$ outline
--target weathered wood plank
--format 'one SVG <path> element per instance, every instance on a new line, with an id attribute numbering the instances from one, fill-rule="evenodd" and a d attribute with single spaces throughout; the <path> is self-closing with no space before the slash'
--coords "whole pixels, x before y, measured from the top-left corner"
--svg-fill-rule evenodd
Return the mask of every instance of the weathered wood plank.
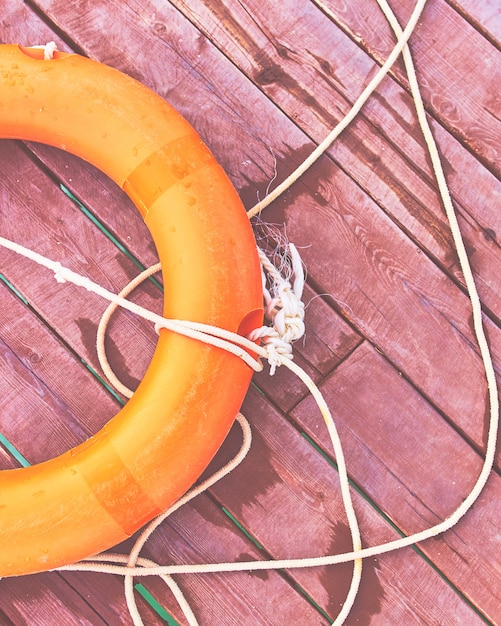
<path id="1" fill-rule="evenodd" d="M 327 401 L 333 409 L 352 478 L 406 535 L 434 526 L 453 512 L 467 495 L 480 471 L 482 460 L 442 419 L 390 365 L 367 344 L 363 344 L 320 386 Z M 501 522 L 501 479 L 494 472 L 483 496 L 462 522 L 444 536 L 424 543 L 420 547 L 435 564 L 494 623 L 498 621 L 501 593 L 501 556 L 499 535 L 495 530 Z M 312 398 L 307 398 L 291 413 L 303 429 L 331 455 L 330 444 L 324 428 L 320 428 Z M 385 392 L 391 387 L 391 395 Z"/>
<path id="2" fill-rule="evenodd" d="M 0 623 L 17 626 L 25 625 L 50 626 L 54 625 L 54 615 L 57 614 L 62 623 L 94 626 L 120 624 L 127 625 L 132 624 L 126 604 L 121 580 L 104 574 L 46 573 L 21 578 L 4 578 L 0 587 L 0 608 L 11 621 Z M 166 622 L 137 594 L 137 604 L 147 626 L 160 626 Z M 170 603 L 175 606 L 175 602 Z"/>
<path id="3" fill-rule="evenodd" d="M 359 331 L 373 342 L 418 388 L 450 417 L 479 446 L 483 445 L 485 398 L 486 391 L 484 375 L 470 325 L 469 303 L 461 291 L 439 272 L 421 250 L 401 237 L 401 233 L 390 224 L 361 192 L 344 179 L 343 175 L 332 168 L 330 182 L 325 185 L 327 204 L 321 208 L 309 203 L 307 191 L 299 200 L 270 209 L 269 215 L 276 220 L 284 219 L 288 233 L 301 246 L 305 246 L 303 257 L 318 290 L 335 294 L 341 308 Z M 499 368 L 499 329 L 487 320 L 487 327 L 495 360 Z M 344 203 L 339 197 L 339 189 L 345 189 Z"/>
<path id="4" fill-rule="evenodd" d="M 59 50 L 71 51 L 66 43 L 47 25 L 39 18 L 34 13 L 27 3 L 14 0 L 3 0 L 2 5 L 2 15 L 0 23 L 0 43 L 18 43 L 22 45 L 39 45 L 44 44 L 52 40 L 56 41 Z"/>
<path id="5" fill-rule="evenodd" d="M 501 171 L 499 132 L 501 121 L 498 112 L 498 75 L 495 69 L 499 51 L 443 0 L 435 0 L 428 3 L 412 39 L 411 46 L 423 88 L 423 93 L 427 103 L 434 116 L 470 147 L 498 176 Z M 326 0 L 325 4 L 336 17 L 336 22 L 342 26 L 380 61 L 386 58 L 394 44 L 394 37 L 382 13 L 375 3 L 367 4 L 361 0 L 340 6 L 336 0 Z M 404 0 L 394 5 L 394 11 L 401 23 L 405 25 L 415 4 L 409 0 Z M 403 83 L 408 82 L 397 65 L 396 75 Z M 375 35 L 379 42 L 374 45 Z"/>
<path id="6" fill-rule="evenodd" d="M 105 574 L 93 573 L 64 572 L 59 575 L 83 597 L 97 615 L 108 625 L 116 625 L 132 626 L 132 621 L 125 601 L 123 579 Z M 165 620 L 154 611 L 138 592 L 135 593 L 136 602 L 144 622 L 147 626 L 165 626 Z M 166 593 L 163 598 L 163 607 L 171 616 L 177 608 L 175 600 Z M 37 626 L 51 626 L 55 623 L 53 615 L 44 622 L 37 623 Z M 21 588 L 26 584 L 24 580 L 17 578 L 16 583 Z M 75 617 L 81 620 L 81 615 L 75 610 Z M 152 592 L 151 585 L 145 583 L 148 591 Z M 39 604 L 44 606 L 44 599 L 40 598 Z M 181 625 L 182 623 L 180 614 L 176 613 Z M 37 576 L 46 577 L 45 573 Z M 61 595 L 63 602 L 65 596 Z"/>
<path id="7" fill-rule="evenodd" d="M 350 179 L 327 159 L 323 159 L 316 169 L 323 182 L 320 188 L 307 177 L 285 200 L 287 208 L 279 201 L 266 219 L 286 223 L 288 236 L 302 246 L 311 279 L 321 292 L 335 294 L 340 306 L 359 331 L 377 344 L 399 368 L 479 445 L 484 401 L 483 374 L 471 340 L 468 318 L 461 314 L 466 304 L 460 293 L 430 262 Z M 144 5 L 135 14 L 130 4 L 112 19 L 103 12 L 90 11 L 83 20 L 68 12 L 60 2 L 46 0 L 42 5 L 55 20 L 55 14 L 81 46 L 84 39 L 89 53 L 100 54 L 99 42 L 94 33 L 108 28 L 111 46 L 103 58 L 107 60 L 127 25 L 130 49 L 137 53 L 131 71 L 165 95 L 189 117 L 219 155 L 225 156 L 221 146 L 221 128 L 236 139 L 246 137 L 245 141 L 228 143 L 226 152 L 242 144 L 244 151 L 224 157 L 229 173 L 235 172 L 234 164 L 246 162 L 247 149 L 262 151 L 260 161 L 265 160 L 262 143 L 254 140 L 258 124 L 261 138 L 269 136 L 285 118 L 253 89 L 206 42 L 196 38 L 196 32 L 167 6 Z M 204 71 L 204 80 L 199 82 L 198 75 L 179 65 L 179 53 L 195 62 L 197 47 L 199 51 L 198 68 Z M 288 122 L 287 143 L 293 151 L 305 145 L 305 138 Z M 129 63 L 127 54 L 123 53 L 111 59 L 122 69 Z M 147 31 L 150 43 L 147 56 L 140 49 Z M 176 67 L 176 72 L 163 78 L 161 66 Z M 181 42 L 177 53 L 166 42 L 167 37 Z M 128 28 L 134 15 L 142 16 L 141 26 Z M 218 97 L 207 100 L 208 86 L 217 91 Z M 459 385 L 465 390 L 461 398 L 453 391 Z M 236 113 L 248 118 L 245 129 Z M 262 110 L 259 120 L 248 111 Z M 158 28 L 160 16 L 169 29 Z M 421 340 L 420 331 L 427 328 L 427 336 Z M 199 106 L 192 105 L 203 101 L 203 116 Z"/>
<path id="8" fill-rule="evenodd" d="M 263 543 L 274 558 L 297 558 L 314 555 L 332 554 L 350 549 L 350 540 L 342 508 L 336 472 L 333 467 L 256 392 L 251 391 L 244 404 L 244 412 L 250 418 L 254 434 L 253 446 L 244 464 L 212 490 L 218 498 L 245 526 L 259 542 Z M 480 621 L 443 580 L 410 549 L 390 556 L 367 561 L 360 594 L 347 624 L 365 623 L 378 624 L 412 623 L 427 618 L 437 624 L 449 614 L 458 619 Z M 309 569 L 288 572 L 333 619 L 336 615 L 350 582 L 351 566 Z M 394 531 L 364 499 L 354 492 L 353 496 L 366 546 L 396 537 Z M 427 580 L 426 589 L 422 586 L 420 596 L 414 584 L 417 580 Z"/>
<path id="9" fill-rule="evenodd" d="M 20 452 L 33 464 L 52 458 L 63 450 L 71 448 L 101 428 L 119 410 L 119 404 L 103 392 L 103 388 L 77 358 L 67 351 L 45 326 L 41 325 L 5 286 L 1 285 L 0 290 L 2 301 L 0 312 L 1 335 L 0 342 L 0 391 L 2 399 L 2 410 L 0 414 L 0 430 L 10 441 L 15 442 Z M 26 415 L 36 416 L 46 427 L 27 430 L 25 425 Z M 63 372 L 71 372 L 71 376 L 62 376 Z"/>
<path id="10" fill-rule="evenodd" d="M 261 2 L 225 3 L 185 2 L 178 0 L 176 4 L 234 63 L 316 141 L 322 140 L 337 120 L 344 115 L 375 71 L 374 61 L 323 15 L 312 10 L 310 2 L 278 4 L 268 3 L 265 10 Z M 457 280 L 462 280 L 451 245 L 450 236 L 437 195 L 411 98 L 395 81 L 385 80 L 357 119 L 329 151 L 339 165 L 414 239 L 447 271 L 452 272 Z M 474 264 L 479 274 L 480 289 L 484 302 L 499 314 L 497 279 L 492 269 L 499 261 L 499 247 L 488 237 L 500 229 L 499 214 L 490 198 L 501 193 L 501 183 L 439 125 L 432 124 L 445 162 L 452 193 L 461 215 L 461 223 L 470 250 L 475 250 Z M 385 30 L 373 29 L 373 13 L 378 11 L 375 2 L 358 7 L 351 3 L 346 6 L 335 6 L 342 20 L 350 18 L 355 24 L 364 23 L 366 47 L 378 50 L 378 39 Z M 271 137 L 263 136 L 278 156 L 278 180 L 288 174 L 291 147 L 281 147 L 282 138 L 291 136 L 278 122 Z M 461 98 L 461 92 L 451 91 L 450 98 Z M 306 146 L 301 152 L 303 158 L 310 152 Z M 321 178 L 311 185 L 321 188 Z M 261 75 L 269 75 L 269 80 L 259 81 Z M 314 94 L 314 104 L 308 99 L 310 92 Z M 466 178 L 462 173 L 466 171 L 472 174 Z M 267 54 L 257 53 L 262 48 Z"/>
<path id="11" fill-rule="evenodd" d="M 1 609 L 16 626 L 23 624 L 34 624 L 42 626 L 47 626 L 54 623 L 55 615 L 60 623 L 77 626 L 104 626 L 109 623 L 103 619 L 56 573 L 49 573 L 42 576 L 33 576 L 27 577 L 24 585 L 20 586 L 16 579 L 8 578 L 2 579 L 2 593 Z"/>
<path id="12" fill-rule="evenodd" d="M 62 185 L 81 201 L 85 201 L 86 208 L 99 219 L 104 228 L 134 256 L 147 266 L 157 263 L 158 259 L 155 247 L 150 234 L 143 220 L 138 218 L 137 210 L 131 201 L 121 189 L 105 175 L 94 167 L 82 160 L 70 154 L 42 144 L 30 143 L 27 148 L 36 158 L 36 162 L 44 167 L 57 184 Z M 156 278 L 161 281 L 161 275 Z"/>
<path id="13" fill-rule="evenodd" d="M 455 8 L 467 21 L 471 23 L 485 36 L 495 43 L 497 46 L 501 46 L 501 12 L 499 4 L 496 0 L 447 0 L 449 4 Z"/>

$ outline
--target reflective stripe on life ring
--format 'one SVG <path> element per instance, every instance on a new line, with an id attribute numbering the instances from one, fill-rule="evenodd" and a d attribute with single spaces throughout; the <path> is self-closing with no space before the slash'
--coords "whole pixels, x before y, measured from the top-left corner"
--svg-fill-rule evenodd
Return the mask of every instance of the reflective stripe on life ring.
<path id="1" fill-rule="evenodd" d="M 162 265 L 165 290 L 164 317 L 202 322 L 245 334 L 262 322 L 262 294 L 259 264 L 252 231 L 235 189 L 201 140 L 185 119 L 156 94 L 124 74 L 78 55 L 56 53 L 53 60 L 43 61 L 43 51 L 12 45 L 0 45 L 0 137 L 38 141 L 72 152 L 100 168 L 130 196 L 150 229 Z M 226 436 L 247 390 L 252 372 L 243 362 L 228 353 L 162 329 L 151 364 L 133 398 L 101 431 L 84 443 L 54 459 L 26 468 L 0 472 L 0 577 L 31 573 L 50 569 L 85 558 L 121 542 L 179 498 L 201 474 Z"/>

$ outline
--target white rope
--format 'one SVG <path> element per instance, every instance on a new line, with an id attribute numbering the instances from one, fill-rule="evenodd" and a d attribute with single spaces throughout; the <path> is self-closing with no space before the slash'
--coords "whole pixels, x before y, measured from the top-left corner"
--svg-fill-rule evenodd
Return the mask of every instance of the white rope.
<path id="1" fill-rule="evenodd" d="M 52 270 L 61 282 L 68 280 L 95 292 L 113 302 L 146 318 L 158 325 L 225 349 L 245 360 L 253 369 L 260 369 L 260 363 L 246 353 L 249 349 L 259 357 L 268 358 L 273 369 L 273 363 L 284 365 L 301 378 L 313 395 L 326 422 L 338 465 L 342 496 L 350 527 L 354 549 L 348 553 L 303 559 L 161 566 L 140 557 L 139 553 L 147 538 L 166 517 L 197 494 L 191 492 L 164 514 L 148 525 L 130 556 L 108 554 L 94 557 L 92 562 L 83 562 L 58 568 L 62 570 L 101 571 L 125 576 L 127 600 L 135 624 L 142 624 L 132 592 L 132 577 L 159 575 L 165 579 L 182 605 L 185 601 L 178 587 L 170 577 L 176 574 L 287 569 L 299 567 L 315 567 L 354 561 L 354 570 L 349 592 L 343 607 L 334 624 L 341 625 L 348 615 L 356 596 L 360 579 L 362 559 L 386 553 L 425 540 L 450 529 L 463 517 L 481 493 L 493 466 L 499 421 L 499 404 L 494 370 L 482 323 L 481 305 L 441 165 L 439 155 L 427 122 L 411 57 L 406 43 L 419 18 L 426 0 L 418 0 L 409 22 L 403 32 L 385 0 L 377 0 L 396 34 L 398 43 L 376 76 L 363 92 L 348 115 L 328 136 L 297 171 L 273 192 L 249 212 L 250 217 L 258 213 L 288 187 L 318 158 L 353 119 L 402 51 L 420 124 L 429 149 L 440 192 L 453 236 L 468 292 L 472 304 L 475 334 L 479 345 L 489 390 L 490 419 L 486 453 L 481 472 L 471 492 L 451 516 L 433 527 L 407 537 L 362 550 L 358 526 L 351 499 L 347 472 L 341 444 L 328 407 L 311 378 L 292 361 L 289 352 L 281 353 L 271 339 L 273 332 L 266 336 L 267 345 L 257 346 L 250 340 L 217 328 L 176 320 L 166 320 L 108 291 L 54 262 L 0 237 L 0 244 L 33 259 Z M 280 293 L 280 289 L 265 289 L 267 315 L 284 337 L 293 339 L 301 332 L 301 325 L 294 317 L 302 319 L 300 314 L 289 315 L 288 299 L 291 292 L 297 297 L 302 292 L 302 285 L 296 282 Z M 196 619 L 188 606 L 182 606 L 190 625 L 197 624 Z M 294 265 L 295 252 L 292 246 L 289 251 Z M 282 301 L 273 301 L 280 295 Z"/>
<path id="2" fill-rule="evenodd" d="M 272 341 L 268 346 L 259 346 L 249 339 L 232 332 L 209 325 L 181 320 L 170 320 L 162 317 L 105 289 L 88 278 L 80 275 L 47 258 L 5 238 L 0 237 L 0 245 L 25 257 L 52 271 L 57 281 L 61 283 L 70 282 L 102 297 L 154 323 L 156 327 L 165 328 L 225 350 L 241 358 L 258 372 L 262 369 L 261 363 L 247 353 L 247 349 L 261 357 L 269 360 L 271 365 L 284 365 L 299 376 L 313 393 L 328 429 L 338 466 L 343 504 L 346 512 L 353 543 L 353 552 L 361 550 L 361 540 L 357 521 L 351 497 L 347 472 L 341 443 L 330 411 L 313 380 L 290 359 L 290 355 L 281 355 Z M 137 567 L 133 565 L 107 565 L 102 563 L 96 564 L 83 562 L 57 569 L 78 569 L 89 571 L 96 565 L 98 571 L 119 571 L 127 576 L 148 575 L 153 571 L 169 576 L 169 572 L 160 572 L 161 567 Z M 354 574 L 347 599 L 350 603 L 354 600 L 359 586 L 362 566 L 360 559 L 355 559 Z M 291 253 L 293 258 L 293 264 L 298 272 L 301 265 L 298 260 L 297 251 Z M 294 282 L 299 293 L 302 289 L 303 279 L 297 275 Z M 169 512 L 160 517 L 163 519 L 179 507 L 184 500 L 180 500 Z M 276 302 L 274 307 L 279 313 L 281 309 Z M 342 612 L 349 611 L 349 607 Z M 156 519 L 152 524 L 156 525 Z M 130 581 L 127 588 L 130 589 Z"/>
<path id="3" fill-rule="evenodd" d="M 348 126 L 356 117 L 366 102 L 387 74 L 402 51 L 413 31 L 421 15 L 427 0 L 417 0 L 416 4 L 406 27 L 386 61 L 381 67 L 359 96 L 348 113 L 313 151 L 297 169 L 261 201 L 247 212 L 250 218 L 258 214 L 283 193 L 307 171 L 326 151 L 333 142 Z M 315 0 L 319 4 L 319 0 Z"/>
<path id="4" fill-rule="evenodd" d="M 44 60 L 52 60 L 54 57 L 54 55 L 57 50 L 57 44 L 53 41 L 51 41 L 46 44 L 33 46 L 32 47 L 36 49 L 43 49 L 44 53 Z"/>
<path id="5" fill-rule="evenodd" d="M 110 383 L 124 396 L 128 398 L 132 397 L 133 391 L 120 381 L 111 367 L 106 354 L 105 343 L 105 337 L 107 328 L 113 314 L 119 306 L 119 303 L 111 302 L 103 314 L 99 323 L 96 338 L 96 345 L 98 358 L 104 374 Z M 119 292 L 118 296 L 125 299 L 130 293 L 146 280 L 161 270 L 161 264 L 157 263 L 143 271 L 124 288 Z"/>
<path id="6" fill-rule="evenodd" d="M 262 269 L 262 276 L 265 318 L 271 322 L 271 326 L 263 326 L 252 331 L 247 337 L 253 341 L 261 341 L 268 351 L 267 359 L 270 365 L 270 375 L 273 376 L 277 368 L 281 363 L 283 358 L 293 359 L 292 344 L 304 335 L 305 330 L 304 319 L 304 304 L 301 299 L 304 286 L 304 275 L 302 269 L 302 261 L 296 248 L 291 242 L 288 246 L 294 280 L 293 285 L 285 278 L 281 274 L 260 248 L 257 249 Z M 268 280 L 271 280 L 271 286 L 267 286 Z"/>

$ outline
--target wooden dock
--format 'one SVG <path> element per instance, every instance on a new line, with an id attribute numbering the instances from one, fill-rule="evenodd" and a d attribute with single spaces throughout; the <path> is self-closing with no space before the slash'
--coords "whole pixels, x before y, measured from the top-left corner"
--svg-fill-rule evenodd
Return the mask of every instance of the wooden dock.
<path id="1" fill-rule="evenodd" d="M 485 377 L 471 325 L 471 308 L 416 116 L 403 63 L 399 60 L 355 121 L 301 180 L 261 215 L 299 248 L 307 270 L 306 337 L 295 345 L 296 359 L 319 385 L 333 411 L 345 451 L 364 546 L 376 545 L 433 526 L 453 512 L 468 494 L 482 466 L 488 426 Z M 128 73 L 160 94 L 191 122 L 225 169 L 248 208 L 291 172 L 342 118 L 394 46 L 394 37 L 375 0 L 100 0 L 73 2 L 58 0 L 2 0 L 0 42 L 33 45 L 55 40 L 60 50 L 79 52 Z M 253 428 L 253 446 L 247 459 L 233 474 L 172 516 L 150 540 L 143 554 L 163 564 L 317 556 L 349 551 L 351 545 L 327 433 L 313 401 L 299 381 L 280 369 L 274 377 L 257 374 L 242 407 Z M 429 0 L 410 43 L 432 128 L 436 138 L 484 308 L 485 325 L 498 375 L 501 365 L 501 6 L 498 0 Z M 0 251 L 0 320 L 1 468 L 50 459 L 93 434 L 120 409 L 121 399 L 102 382 L 95 346 L 96 327 L 106 303 L 76 287 L 58 285 L 48 273 L 4 250 Z M 44 146 L 0 141 L 1 235 L 27 246 L 116 291 L 157 258 L 149 233 L 129 199 L 102 174 L 76 158 Z M 360 592 L 347 624 L 390 626 L 404 624 L 453 625 L 501 624 L 501 484 L 498 453 L 496 467 L 476 505 L 455 528 L 435 539 L 365 561 Z M 336 619 L 352 577 L 349 565 L 275 572 L 190 575 L 177 579 L 202 626 L 326 625 Z M 0 580 L 0 624 L 7 626 L 130 625 L 121 578 L 102 574 L 53 572 Z M 155 344 L 155 331 L 131 315 L 122 312 L 113 319 L 107 345 L 112 364 L 124 383 L 136 387 L 147 366 Z M 157 579 L 147 579 L 136 585 L 139 607 L 147 625 L 186 623 L 170 591 Z M 150 283 L 133 296 L 135 301 L 160 312 L 163 294 Z M 414 7 L 413 0 L 390 0 L 403 25 Z M 239 433 L 234 429 L 214 464 L 238 449 Z M 258 237 L 270 233 L 257 225 Z"/>

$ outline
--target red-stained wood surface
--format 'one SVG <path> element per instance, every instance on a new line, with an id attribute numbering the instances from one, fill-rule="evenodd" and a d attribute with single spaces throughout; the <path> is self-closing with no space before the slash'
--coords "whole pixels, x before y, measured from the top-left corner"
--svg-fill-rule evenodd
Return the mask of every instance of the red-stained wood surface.
<path id="1" fill-rule="evenodd" d="M 256 237 L 271 247 L 285 235 L 299 247 L 308 270 L 306 337 L 295 346 L 296 359 L 320 385 L 333 410 L 345 448 L 364 545 L 374 545 L 431 526 L 450 514 L 467 494 L 480 470 L 487 426 L 484 376 L 472 332 L 469 304 L 412 105 L 400 60 L 352 125 L 304 178 L 262 215 L 265 224 L 256 223 Z M 64 3 L 60 0 L 6 0 L 0 25 L 0 41 L 33 44 L 55 39 L 62 50 L 79 51 L 133 75 L 171 102 L 194 125 L 228 173 L 248 208 L 304 159 L 350 107 L 395 41 L 375 2 L 352 2 L 191 0 Z M 258 374 L 243 406 L 255 434 L 252 450 L 241 468 L 165 522 L 144 550 L 145 555 L 162 563 L 244 560 L 333 554 L 351 549 L 335 469 L 323 422 L 302 384 L 280 369 L 274 378 Z M 411 43 L 424 96 L 479 287 L 496 368 L 500 366 L 499 206 L 499 9 L 476 0 L 430 0 Z M 6 282 L 0 286 L 0 431 L 31 463 L 50 458 L 92 434 L 118 410 L 121 402 L 100 383 L 94 336 L 104 303 L 78 288 L 57 285 L 50 274 L 2 250 L 0 272 Z M 80 160 L 45 146 L 0 142 L 0 232 L 116 290 L 157 257 L 150 237 L 131 202 L 105 176 Z M 498 624 L 501 618 L 500 480 L 495 472 L 476 506 L 455 529 L 425 544 L 365 561 L 361 591 L 347 624 Z M 177 578 L 202 625 L 237 624 L 326 624 L 335 618 L 348 588 L 351 565 L 255 574 L 194 575 Z M 60 623 L 129 624 L 120 578 L 92 574 L 52 573 L 0 581 L 0 623 L 50 625 L 57 613 Z M 115 315 L 106 340 L 111 363 L 123 381 L 134 389 L 146 369 L 156 340 L 152 328 L 125 312 Z M 185 623 L 170 592 L 153 578 L 142 583 L 179 623 Z M 160 312 L 162 292 L 150 282 L 133 295 L 140 303 Z M 211 467 L 218 467 L 238 449 L 240 435 L 235 427 Z M 166 623 L 137 594 L 146 624 Z M 410 0 L 391 2 L 403 23 L 413 9 Z M 16 460 L 0 447 L 0 467 L 14 467 Z"/>

